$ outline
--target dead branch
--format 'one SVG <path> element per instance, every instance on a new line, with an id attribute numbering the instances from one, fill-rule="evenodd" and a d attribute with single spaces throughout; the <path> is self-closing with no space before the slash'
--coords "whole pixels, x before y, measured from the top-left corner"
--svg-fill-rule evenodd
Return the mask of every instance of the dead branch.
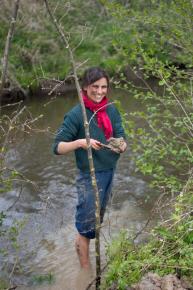
<path id="1" fill-rule="evenodd" d="M 14 290 L 19 286 L 14 286 L 12 287 L 5 289 L 7 290 Z"/>

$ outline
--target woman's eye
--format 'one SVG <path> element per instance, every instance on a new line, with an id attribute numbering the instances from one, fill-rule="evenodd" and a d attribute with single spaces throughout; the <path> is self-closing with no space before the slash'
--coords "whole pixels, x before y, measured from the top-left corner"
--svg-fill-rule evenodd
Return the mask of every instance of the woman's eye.
<path id="1" fill-rule="evenodd" d="M 94 85 L 92 86 L 94 89 L 98 89 L 100 87 L 98 85 Z M 107 88 L 107 86 L 103 86 L 100 88 L 105 89 Z"/>

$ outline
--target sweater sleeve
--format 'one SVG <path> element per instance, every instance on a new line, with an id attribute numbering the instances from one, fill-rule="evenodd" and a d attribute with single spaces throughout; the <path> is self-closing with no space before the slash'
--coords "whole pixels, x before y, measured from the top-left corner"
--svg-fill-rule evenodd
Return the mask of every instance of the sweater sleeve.
<path id="1" fill-rule="evenodd" d="M 113 123 L 113 137 L 115 138 L 124 137 L 122 138 L 126 139 L 126 137 L 122 122 L 121 116 L 119 112 L 115 106 L 114 109 L 115 110 L 113 116 L 114 114 Z"/>
<path id="2" fill-rule="evenodd" d="M 77 134 L 79 129 L 79 125 L 78 118 L 77 119 L 75 115 L 68 113 L 70 114 L 68 114 L 64 116 L 64 120 L 62 124 L 58 130 L 56 134 L 55 139 L 53 145 L 53 152 L 58 155 L 59 155 L 58 151 L 57 150 L 58 144 L 63 141 L 66 142 L 68 142 L 76 140 Z"/>

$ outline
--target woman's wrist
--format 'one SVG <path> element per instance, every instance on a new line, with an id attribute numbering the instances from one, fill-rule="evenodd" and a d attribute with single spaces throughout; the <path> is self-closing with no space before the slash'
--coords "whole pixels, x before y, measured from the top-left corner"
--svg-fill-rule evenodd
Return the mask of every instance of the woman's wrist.
<path id="1" fill-rule="evenodd" d="M 77 149 L 82 148 L 81 139 L 78 139 L 74 142 L 76 142 L 76 145 Z"/>
<path id="2" fill-rule="evenodd" d="M 84 149 L 85 148 L 86 140 L 87 139 L 78 139 L 74 142 L 76 142 L 77 149 L 82 148 Z"/>

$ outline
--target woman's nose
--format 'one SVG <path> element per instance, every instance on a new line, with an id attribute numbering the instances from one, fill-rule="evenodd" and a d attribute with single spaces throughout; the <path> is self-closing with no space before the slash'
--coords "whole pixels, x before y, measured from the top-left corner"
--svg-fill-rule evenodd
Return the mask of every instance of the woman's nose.
<path id="1" fill-rule="evenodd" d="M 97 91 L 100 95 L 102 92 L 102 87 L 98 87 L 98 91 Z"/>

